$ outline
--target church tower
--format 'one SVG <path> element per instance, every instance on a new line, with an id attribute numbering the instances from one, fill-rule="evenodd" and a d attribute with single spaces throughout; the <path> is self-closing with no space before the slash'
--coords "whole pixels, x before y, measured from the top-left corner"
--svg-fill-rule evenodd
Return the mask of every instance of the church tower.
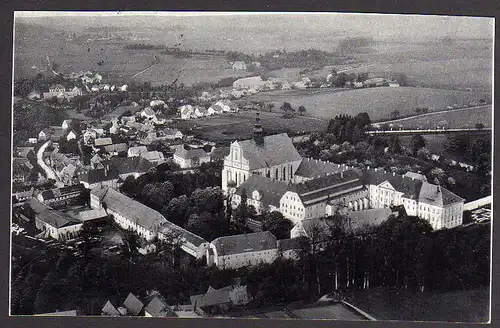
<path id="1" fill-rule="evenodd" d="M 264 139 L 262 127 L 260 120 L 259 114 L 257 111 L 256 116 L 256 118 L 254 126 L 253 137 L 253 138 L 255 142 L 258 146 L 262 146 L 264 143 Z"/>

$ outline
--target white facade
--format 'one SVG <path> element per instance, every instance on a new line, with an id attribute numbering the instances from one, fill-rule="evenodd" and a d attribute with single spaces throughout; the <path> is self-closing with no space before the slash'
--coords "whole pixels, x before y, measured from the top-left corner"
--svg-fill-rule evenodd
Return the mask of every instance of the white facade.
<path id="1" fill-rule="evenodd" d="M 213 253 L 213 262 L 218 268 L 223 269 L 237 269 L 242 267 L 256 265 L 260 263 L 271 263 L 275 261 L 278 256 L 278 249 L 269 249 L 261 251 L 240 253 L 238 254 L 230 254 L 228 255 L 218 254 L 215 246 L 211 242 L 210 247 Z"/>

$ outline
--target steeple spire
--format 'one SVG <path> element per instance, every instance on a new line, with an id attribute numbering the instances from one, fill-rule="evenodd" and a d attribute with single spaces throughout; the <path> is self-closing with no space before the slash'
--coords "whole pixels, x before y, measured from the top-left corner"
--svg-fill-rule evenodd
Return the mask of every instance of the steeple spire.
<path id="1" fill-rule="evenodd" d="M 254 125 L 253 138 L 257 145 L 263 145 L 264 143 L 263 132 L 262 127 L 260 121 L 259 113 L 257 111 L 256 116 L 256 120 Z"/>

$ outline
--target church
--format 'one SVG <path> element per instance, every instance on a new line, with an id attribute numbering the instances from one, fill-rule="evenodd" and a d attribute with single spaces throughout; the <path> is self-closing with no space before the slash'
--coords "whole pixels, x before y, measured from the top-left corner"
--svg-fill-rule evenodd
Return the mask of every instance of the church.
<path id="1" fill-rule="evenodd" d="M 278 211 L 295 224 L 305 220 L 320 218 L 331 215 L 337 211 L 351 212 L 379 208 L 386 208 L 403 205 L 408 215 L 418 216 L 428 221 L 434 229 L 451 228 L 462 224 L 464 199 L 444 188 L 427 182 L 425 176 L 410 172 L 404 175 L 398 175 L 379 169 L 362 170 L 344 165 L 314 159 L 302 158 L 286 133 L 264 136 L 258 113 L 257 113 L 253 138 L 247 140 L 235 141 L 231 144 L 229 154 L 224 160 L 224 167 L 222 173 L 222 188 L 224 192 L 232 195 L 232 207 L 238 206 L 242 198 L 242 194 L 246 194 L 248 205 L 253 205 L 258 214 L 263 210 Z"/>

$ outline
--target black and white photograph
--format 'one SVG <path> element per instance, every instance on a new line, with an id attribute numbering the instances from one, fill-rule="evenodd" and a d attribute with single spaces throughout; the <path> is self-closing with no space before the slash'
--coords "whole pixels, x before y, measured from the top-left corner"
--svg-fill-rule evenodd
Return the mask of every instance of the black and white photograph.
<path id="1" fill-rule="evenodd" d="M 494 36 L 494 17 L 409 14 L 318 12 L 168 11 L 15 11 L 13 31 L 10 255 L 9 316 L 137 317 L 175 320 L 212 319 L 375 321 L 490 323 L 491 309 L 493 196 L 492 187 Z"/>

